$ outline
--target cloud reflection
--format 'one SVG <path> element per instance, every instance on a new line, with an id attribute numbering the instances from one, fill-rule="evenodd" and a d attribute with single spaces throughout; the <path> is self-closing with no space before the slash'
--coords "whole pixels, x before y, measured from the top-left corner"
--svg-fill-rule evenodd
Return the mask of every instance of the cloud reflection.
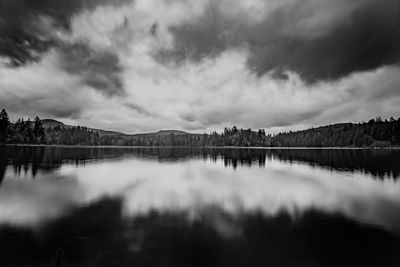
<path id="1" fill-rule="evenodd" d="M 357 220 L 379 225 L 394 230 L 398 230 L 400 209 L 400 184 L 392 180 L 377 181 L 371 176 L 360 173 L 348 173 L 332 171 L 300 164 L 290 164 L 274 159 L 267 160 L 265 167 L 251 166 L 234 169 L 225 167 L 223 159 L 211 160 L 193 159 L 182 162 L 163 162 L 134 158 L 126 158 L 113 161 L 99 162 L 78 167 L 71 164 L 64 165 L 57 171 L 50 174 L 39 174 L 34 181 L 27 179 L 14 177 L 12 172 L 7 172 L 0 190 L 0 222 L 5 223 L 15 223 L 30 226 L 36 225 L 40 222 L 52 219 L 65 213 L 71 208 L 92 203 L 106 197 L 122 197 L 125 216 L 131 217 L 145 215 L 152 211 L 163 212 L 184 212 L 189 219 L 195 219 L 203 215 L 211 207 L 216 208 L 234 217 L 238 217 L 243 214 L 260 212 L 267 216 L 273 216 L 285 211 L 296 217 L 311 209 L 332 213 L 340 213 Z"/>
<path id="2" fill-rule="evenodd" d="M 63 215 L 77 205 L 82 202 L 83 190 L 77 185 L 77 180 L 69 176 L 60 176 L 55 172 L 50 174 L 42 174 L 38 180 L 33 180 L 26 176 L 17 178 L 7 175 L 0 189 L 0 223 L 21 225 L 36 226 L 45 221 L 57 218 Z"/>

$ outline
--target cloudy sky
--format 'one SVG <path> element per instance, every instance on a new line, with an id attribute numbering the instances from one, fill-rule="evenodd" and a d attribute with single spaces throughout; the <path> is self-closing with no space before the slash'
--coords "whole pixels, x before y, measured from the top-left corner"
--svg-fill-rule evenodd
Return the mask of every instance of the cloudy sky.
<path id="1" fill-rule="evenodd" d="M 166 129 L 179 129 L 196 132 L 222 130 L 224 126 L 236 125 L 245 128 L 265 128 L 269 131 L 296 129 L 330 123 L 367 120 L 374 117 L 400 117 L 400 0 L 390 0 L 145 0 L 0 0 L 0 106 L 7 109 L 11 118 L 39 116 L 43 118 L 55 118 L 67 123 L 134 133 Z"/>

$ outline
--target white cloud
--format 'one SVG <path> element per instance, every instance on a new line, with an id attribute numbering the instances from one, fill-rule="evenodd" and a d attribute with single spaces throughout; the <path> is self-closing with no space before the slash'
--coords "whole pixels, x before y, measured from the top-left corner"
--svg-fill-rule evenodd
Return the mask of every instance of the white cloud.
<path id="1" fill-rule="evenodd" d="M 400 88 L 399 68 L 381 68 L 375 71 L 359 73 L 335 82 L 321 82 L 309 87 L 294 73 L 288 73 L 288 80 L 277 80 L 268 74 L 258 77 L 247 67 L 248 52 L 245 47 L 227 50 L 217 57 L 196 63 L 190 62 L 177 66 L 166 66 L 156 61 L 153 56 L 157 49 L 174 45 L 169 30 L 170 26 L 178 25 L 199 15 L 207 7 L 208 1 L 148 1 L 140 0 L 130 4 L 118 7 L 103 6 L 91 11 L 86 11 L 73 17 L 70 35 L 63 32 L 62 39 L 87 42 L 96 49 L 113 49 L 119 56 L 123 70 L 122 77 L 126 92 L 126 96 L 109 98 L 80 83 L 79 78 L 60 69 L 56 50 L 52 50 L 38 63 L 12 69 L 3 64 L 0 68 L 0 104 L 8 109 L 16 116 L 36 114 L 47 117 L 54 117 L 83 125 L 129 132 L 142 132 L 168 128 L 192 130 L 198 132 L 216 130 L 235 124 L 241 127 L 268 128 L 272 131 L 301 128 L 336 122 L 365 120 L 377 116 L 400 116 L 399 104 L 400 96 L 393 88 Z M 262 9 L 263 1 L 254 0 L 234 6 L 239 10 L 245 11 Z M 156 35 L 152 35 L 150 31 L 155 22 L 158 26 Z M 269 4 L 271 9 L 280 5 L 272 0 Z M 234 14 L 238 11 L 231 8 L 225 11 Z M 308 22 L 304 20 L 303 27 L 307 28 Z M 228 0 L 220 2 L 227 4 Z"/>
<path id="2" fill-rule="evenodd" d="M 78 78 L 70 75 L 57 68 L 58 55 L 53 51 L 50 51 L 39 63 L 34 63 L 18 68 L 10 68 L 4 65 L 0 67 L 0 104 L 8 109 L 16 116 L 27 116 L 35 114 L 43 116 L 52 116 L 60 118 L 78 115 L 80 109 L 91 105 L 86 101 L 90 95 L 89 91 L 79 87 Z"/>

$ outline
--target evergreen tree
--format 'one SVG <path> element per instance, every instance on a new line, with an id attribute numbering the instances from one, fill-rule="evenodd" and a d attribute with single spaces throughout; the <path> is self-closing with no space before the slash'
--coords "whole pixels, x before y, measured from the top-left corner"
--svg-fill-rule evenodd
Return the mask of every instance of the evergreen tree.
<path id="1" fill-rule="evenodd" d="M 34 122 L 34 127 L 33 132 L 35 141 L 34 139 L 34 141 L 36 144 L 40 144 L 44 142 L 45 138 L 45 135 L 42 123 L 39 117 L 37 116 L 36 115 Z"/>
<path id="2" fill-rule="evenodd" d="M 8 127 L 10 123 L 8 115 L 4 107 L 0 113 L 0 142 L 3 143 L 6 141 L 7 137 Z"/>
<path id="3" fill-rule="evenodd" d="M 26 144 L 32 143 L 33 139 L 33 133 L 32 124 L 29 118 L 28 119 L 23 125 L 22 136 L 23 134 L 24 143 L 28 143 Z"/>

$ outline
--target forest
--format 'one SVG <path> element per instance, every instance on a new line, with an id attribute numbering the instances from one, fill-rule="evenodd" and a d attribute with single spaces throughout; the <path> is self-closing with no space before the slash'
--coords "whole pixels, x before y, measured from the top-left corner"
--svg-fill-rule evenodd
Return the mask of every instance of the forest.
<path id="1" fill-rule="evenodd" d="M 247 129 L 239 129 L 235 126 L 226 129 L 221 133 L 214 132 L 201 134 L 194 134 L 182 132 L 172 132 L 168 134 L 159 134 L 155 133 L 130 135 L 119 133 L 105 134 L 97 130 L 79 126 L 66 126 L 44 127 L 41 119 L 36 116 L 34 120 L 27 120 L 19 119 L 14 123 L 10 122 L 7 112 L 4 108 L 0 113 L 0 144 L 36 144 L 59 145 L 101 145 L 124 146 L 186 146 L 193 147 L 197 146 L 210 147 L 214 146 L 219 147 L 229 146 L 242 147 L 389 147 L 400 146 L 400 119 L 389 118 L 384 120 L 379 117 L 366 122 L 356 124 L 352 123 L 335 124 L 301 131 L 285 132 L 274 135 L 266 134 L 264 129 L 255 130 Z"/>
<path id="2" fill-rule="evenodd" d="M 400 146 L 400 118 L 396 120 L 393 117 L 388 120 L 384 120 L 379 117 L 378 118 L 369 120 L 369 121 L 356 124 L 351 123 L 347 123 L 331 125 L 300 131 L 280 133 L 273 138 L 279 146 L 288 147 L 381 147 Z"/>

